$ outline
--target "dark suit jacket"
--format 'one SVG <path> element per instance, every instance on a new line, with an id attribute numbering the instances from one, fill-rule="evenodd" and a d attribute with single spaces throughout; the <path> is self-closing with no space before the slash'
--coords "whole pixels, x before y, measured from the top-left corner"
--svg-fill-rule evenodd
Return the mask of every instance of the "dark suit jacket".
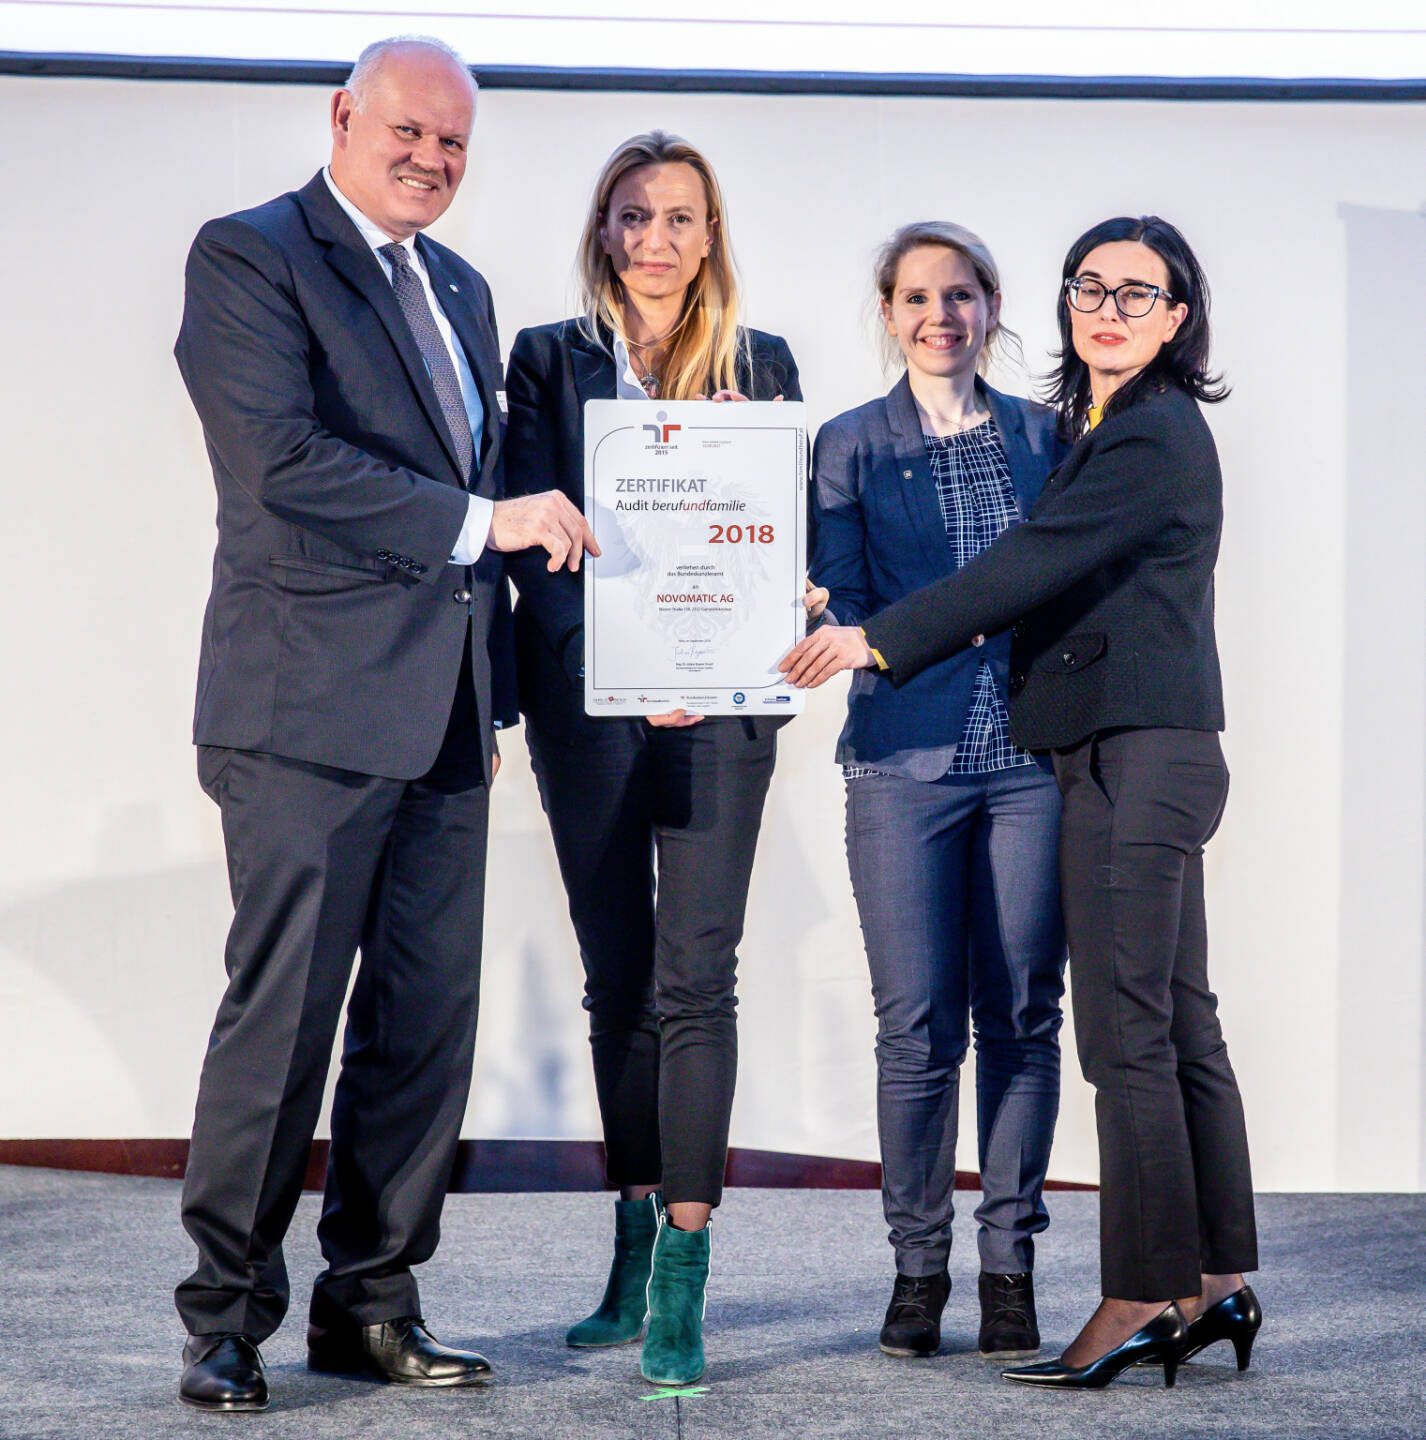
<path id="1" fill-rule="evenodd" d="M 520 331 L 509 357 L 507 384 L 510 413 L 506 475 L 510 495 L 520 495 L 558 488 L 583 510 L 583 408 L 586 400 L 616 398 L 616 377 L 612 350 L 589 339 L 575 319 Z M 585 716 L 579 669 L 582 663 L 584 608 L 582 575 L 563 570 L 551 574 L 538 553 L 512 555 L 509 571 L 520 595 L 515 608 L 515 638 L 521 709 L 535 723 L 556 734 L 574 737 L 591 727 L 609 723 Z M 753 400 L 801 399 L 797 368 L 784 339 L 750 330 L 751 373 L 739 373 L 739 390 Z M 748 722 L 756 729 L 778 724 L 760 717 Z"/>
<path id="2" fill-rule="evenodd" d="M 490 765 L 491 671 L 487 638 L 502 588 L 500 557 L 487 551 L 473 568 L 448 563 L 469 504 L 455 454 L 425 364 L 379 262 L 318 175 L 301 190 L 203 226 L 188 257 L 184 316 L 175 355 L 203 426 L 218 494 L 218 541 L 202 638 L 194 742 L 261 752 L 402 780 L 427 772 L 442 745 L 465 649 L 470 591 L 472 670 L 487 779 Z M 474 489 L 493 500 L 501 492 L 504 418 L 497 400 L 501 377 L 493 307 L 485 280 L 454 253 L 422 236 L 416 241 L 480 389 L 486 419 Z"/>
<path id="3" fill-rule="evenodd" d="M 992 632 L 1020 616 L 1011 648 L 1011 726 L 1019 743 L 1031 749 L 1068 748 L 1099 729 L 1133 726 L 1218 730 L 1223 726 L 1221 682 L 1213 622 L 1213 575 L 1222 524 L 1221 475 L 1214 442 L 1193 398 L 1174 386 L 1159 390 L 1149 387 L 1081 439 L 1047 483 L 1028 523 L 1012 528 L 961 571 L 907 597 L 865 622 L 866 634 L 900 684 L 961 647 L 978 631 Z"/>
<path id="4" fill-rule="evenodd" d="M 904 375 L 887 395 L 832 419 L 818 431 L 813 462 L 817 542 L 811 566 L 813 580 L 831 591 L 829 609 L 841 624 L 858 624 L 895 601 L 956 571 L 909 381 Z M 1003 698 L 1009 681 L 1010 633 L 1002 630 L 926 668 L 899 688 L 873 670 L 854 672 L 847 721 L 837 745 L 838 762 L 890 766 L 914 778 L 931 779 L 945 773 L 961 735 L 980 661 L 988 661 Z M 1057 437 L 1054 411 L 1001 393 L 977 380 L 977 388 L 989 406 L 1004 447 L 1020 512 L 1028 516 L 1048 474 L 1068 449 Z"/>

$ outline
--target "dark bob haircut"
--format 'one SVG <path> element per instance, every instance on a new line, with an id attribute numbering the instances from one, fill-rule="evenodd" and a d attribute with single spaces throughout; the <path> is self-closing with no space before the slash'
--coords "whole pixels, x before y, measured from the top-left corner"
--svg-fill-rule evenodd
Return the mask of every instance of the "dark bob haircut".
<path id="1" fill-rule="evenodd" d="M 1187 316 L 1172 340 L 1165 344 L 1146 368 L 1116 392 L 1106 406 L 1106 414 L 1131 402 L 1146 386 L 1162 389 L 1172 383 L 1200 401 L 1212 403 L 1227 398 L 1229 388 L 1209 370 L 1210 330 L 1209 322 L 1210 298 L 1206 277 L 1190 246 L 1176 227 L 1156 216 L 1118 217 L 1104 221 L 1084 233 L 1070 248 L 1064 262 L 1062 279 L 1075 277 L 1088 254 L 1101 245 L 1121 241 L 1142 242 L 1166 263 L 1172 302 L 1187 305 Z M 1070 307 L 1063 285 L 1058 296 L 1057 316 L 1061 342 L 1057 368 L 1049 374 L 1046 399 L 1058 409 L 1064 431 L 1072 439 L 1082 434 L 1087 423 L 1091 400 L 1089 369 L 1073 348 Z"/>

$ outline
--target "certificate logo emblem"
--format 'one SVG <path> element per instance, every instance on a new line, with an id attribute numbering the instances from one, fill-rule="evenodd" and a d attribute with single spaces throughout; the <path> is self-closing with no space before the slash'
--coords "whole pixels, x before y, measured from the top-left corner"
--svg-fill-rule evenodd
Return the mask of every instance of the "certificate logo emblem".
<path id="1" fill-rule="evenodd" d="M 667 411 L 657 411 L 655 417 L 659 424 L 647 424 L 642 426 L 643 431 L 652 436 L 652 440 L 647 443 L 651 446 L 658 447 L 662 450 L 670 445 L 670 437 L 675 433 L 681 431 L 682 425 L 665 423 L 667 419 Z"/>
<path id="2" fill-rule="evenodd" d="M 746 703 L 746 698 L 743 692 L 735 692 L 733 696 L 733 703 L 739 705 Z"/>

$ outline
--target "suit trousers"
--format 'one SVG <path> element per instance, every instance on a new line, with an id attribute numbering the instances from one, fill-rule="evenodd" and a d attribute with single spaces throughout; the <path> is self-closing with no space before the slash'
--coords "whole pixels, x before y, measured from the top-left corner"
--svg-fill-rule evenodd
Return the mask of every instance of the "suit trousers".
<path id="1" fill-rule="evenodd" d="M 737 1064 L 735 974 L 756 843 L 775 758 L 776 734 L 754 735 L 742 720 L 719 716 L 685 728 L 657 728 L 633 719 L 600 720 L 572 739 L 548 733 L 528 718 L 526 730 L 533 768 L 551 828 L 583 964 L 595 1079 L 605 1139 L 608 1182 L 616 1186 L 660 1185 L 666 1202 L 720 1203 Z"/>
<path id="2" fill-rule="evenodd" d="M 1054 778 L 1036 765 L 973 775 L 947 775 L 931 782 L 872 772 L 847 779 L 847 852 L 870 969 L 877 1016 L 877 1104 L 884 1211 L 899 1273 L 920 1276 L 944 1272 L 951 1249 L 960 1072 L 973 1024 L 982 1201 L 976 1212 L 981 1270 L 1006 1275 L 1033 1270 L 1034 1238 L 1049 1223 L 1042 1194 L 1060 1100 L 1059 1038 L 1065 952 L 1057 869 L 1059 797 Z"/>
<path id="3" fill-rule="evenodd" d="M 1208 981 L 1202 849 L 1220 821 L 1229 781 L 1216 732 L 1133 727 L 1101 731 L 1073 748 L 1055 752 L 1054 764 L 1062 795 L 1061 881 L 1070 952 L 1071 991 L 1078 1049 L 1084 1076 L 1095 1088 L 1101 1172 L 1100 1208 L 1102 1294 L 1145 1303 L 1199 1293 L 1200 1273 L 1229 1274 L 1257 1268 L 1252 1182 L 1243 1108 Z"/>
<path id="4" fill-rule="evenodd" d="M 331 1146 L 319 1239 L 327 1267 L 316 1280 L 311 1317 L 320 1325 L 369 1324 L 421 1312 L 413 1268 L 435 1249 L 470 1081 L 478 999 L 488 796 L 468 734 L 471 709 L 457 704 L 441 759 L 428 777 L 405 783 L 274 756 L 206 747 L 199 751 L 200 780 L 221 810 L 235 912 L 225 956 L 229 979 L 203 1063 L 182 1206 L 184 1226 L 199 1249 L 198 1267 L 177 1289 L 176 1304 L 190 1333 L 240 1332 L 259 1342 L 277 1329 L 290 1295 L 281 1245 L 300 1195 L 355 952 L 360 948 L 331 1120 Z"/>

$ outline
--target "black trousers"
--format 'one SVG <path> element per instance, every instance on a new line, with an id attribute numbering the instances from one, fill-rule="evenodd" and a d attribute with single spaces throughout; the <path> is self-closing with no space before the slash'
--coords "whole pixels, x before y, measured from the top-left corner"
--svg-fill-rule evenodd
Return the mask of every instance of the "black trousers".
<path id="1" fill-rule="evenodd" d="M 316 1282 L 311 1319 L 323 1327 L 372 1323 L 421 1312 L 412 1268 L 433 1254 L 469 1089 L 478 999 L 488 805 L 469 705 L 457 705 L 438 765 L 422 781 L 400 782 L 240 750 L 200 749 L 199 779 L 221 810 L 235 913 L 225 955 L 229 979 L 203 1065 L 182 1204 L 183 1224 L 199 1249 L 198 1268 L 177 1288 L 176 1305 L 190 1333 L 240 1332 L 259 1342 L 277 1329 L 290 1298 L 281 1244 L 300 1195 L 354 954 L 361 950 L 332 1112 L 330 1161 L 319 1238 L 327 1267 Z"/>
<path id="2" fill-rule="evenodd" d="M 535 775 L 551 828 L 585 971 L 585 998 L 610 1185 L 661 1185 L 666 1202 L 720 1203 L 737 1064 L 735 971 L 762 809 L 775 761 L 776 734 L 754 737 L 739 719 L 714 718 L 684 729 L 653 728 L 641 720 L 609 719 L 571 740 L 551 735 L 527 719 L 527 738 Z"/>
<path id="3" fill-rule="evenodd" d="M 1242 1104 L 1208 983 L 1202 847 L 1218 827 L 1229 781 L 1216 733 L 1148 728 L 1105 731 L 1053 757 L 1062 794 L 1061 885 L 1070 954 L 1070 976 L 1077 1044 L 1083 1072 L 1095 1089 L 1101 1172 L 1101 1271 L 1104 1296 L 1144 1302 L 1198 1294 L 1201 1275 L 1255 1270 L 1257 1255 L 1251 1173 Z"/>

